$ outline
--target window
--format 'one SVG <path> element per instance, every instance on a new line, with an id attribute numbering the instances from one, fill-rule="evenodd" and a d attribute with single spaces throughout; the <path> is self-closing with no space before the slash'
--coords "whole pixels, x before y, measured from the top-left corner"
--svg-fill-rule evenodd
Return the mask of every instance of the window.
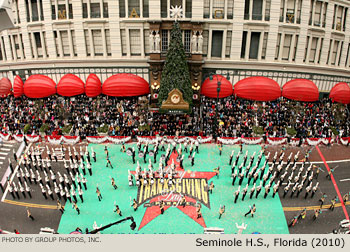
<path id="1" fill-rule="evenodd" d="M 0 37 L 1 38 L 1 42 L 0 43 L 2 47 L 4 55 L 3 54 L 3 59 L 6 60 L 7 60 L 6 49 L 4 41 L 4 38 L 2 37 Z"/>
<path id="2" fill-rule="evenodd" d="M 96 29 L 98 30 L 92 30 L 93 43 L 95 56 L 103 56 L 103 44 L 102 33 L 100 29 Z"/>
<path id="3" fill-rule="evenodd" d="M 215 19 L 220 19 L 224 18 L 224 14 L 225 0 L 213 0 L 213 4 L 212 17 Z"/>
<path id="4" fill-rule="evenodd" d="M 55 44 L 56 54 L 57 57 L 61 56 L 60 55 L 60 51 L 59 47 L 58 36 L 57 31 L 54 30 L 53 32 Z"/>
<path id="5" fill-rule="evenodd" d="M 232 31 L 227 31 L 226 40 L 225 56 L 226 58 L 230 58 L 231 50 L 232 33 Z"/>
<path id="6" fill-rule="evenodd" d="M 314 26 L 321 26 L 321 11 L 322 3 L 324 2 L 317 1 L 316 3 L 314 15 Z"/>
<path id="7" fill-rule="evenodd" d="M 70 47 L 69 42 L 68 31 L 59 31 L 61 32 L 61 36 L 63 52 L 63 56 L 70 56 Z"/>
<path id="8" fill-rule="evenodd" d="M 84 32 L 85 42 L 86 48 L 86 52 L 87 56 L 91 56 L 91 49 L 90 40 L 89 31 L 85 29 Z"/>
<path id="9" fill-rule="evenodd" d="M 310 36 L 307 36 L 307 38 L 305 46 L 304 57 L 303 62 L 306 62 L 307 55 L 309 42 L 310 38 Z"/>
<path id="10" fill-rule="evenodd" d="M 243 31 L 242 37 L 241 52 L 241 58 L 245 58 L 246 44 L 247 35 L 247 31 Z"/>
<path id="11" fill-rule="evenodd" d="M 260 38 L 260 32 L 251 32 L 251 37 L 249 53 L 249 59 L 258 59 L 259 48 Z"/>
<path id="12" fill-rule="evenodd" d="M 185 16 L 187 18 L 192 18 L 192 0 L 186 0 Z"/>
<path id="13" fill-rule="evenodd" d="M 209 18 L 210 12 L 210 0 L 204 0 L 204 5 L 203 14 L 203 18 Z"/>
<path id="14" fill-rule="evenodd" d="M 297 21 L 296 19 L 297 24 L 300 24 L 301 20 L 301 12 L 302 4 L 302 0 L 300 0 L 298 1 L 297 12 Z"/>
<path id="15" fill-rule="evenodd" d="M 23 58 L 25 59 L 26 58 L 25 53 L 24 47 L 23 38 L 22 34 L 20 34 L 20 42 L 22 46 Z"/>
<path id="16" fill-rule="evenodd" d="M 349 59 L 350 45 L 349 43 L 348 45 L 347 54 L 345 63 L 345 67 L 349 66 L 348 65 Z M 0 51 L 0 61 L 1 59 L 1 50 Z M 0 47 L 1 48 L 1 44 Z"/>
<path id="17" fill-rule="evenodd" d="M 266 57 L 266 53 L 268 38 L 268 32 L 264 32 L 263 44 L 262 46 L 261 59 L 265 59 Z"/>
<path id="18" fill-rule="evenodd" d="M 100 3 L 90 3 L 90 17 L 93 18 L 101 18 L 100 5 Z"/>
<path id="19" fill-rule="evenodd" d="M 190 53 L 191 51 L 191 37 L 192 31 L 190 30 L 185 30 L 184 33 L 184 49 L 186 53 Z"/>
<path id="20" fill-rule="evenodd" d="M 3 50 L 1 43 L 0 44 L 0 60 L 4 60 L 2 53 L 2 48 Z"/>
<path id="21" fill-rule="evenodd" d="M 310 51 L 309 61 L 310 63 L 314 63 L 315 62 L 316 50 L 317 45 L 318 41 L 319 38 L 315 37 L 312 38 L 312 39 Z"/>
<path id="22" fill-rule="evenodd" d="M 203 33 L 203 56 L 207 56 L 208 50 L 208 44 L 209 36 L 209 32 L 208 30 L 204 30 Z"/>
<path id="23" fill-rule="evenodd" d="M 280 49 L 281 35 L 283 34 L 279 33 L 278 32 L 277 42 L 275 52 L 275 60 L 278 60 L 279 56 L 279 49 Z"/>
<path id="24" fill-rule="evenodd" d="M 313 20 L 312 19 L 313 8 L 313 4 L 315 0 L 311 0 L 310 3 L 309 19 L 309 25 L 312 25 Z"/>
<path id="25" fill-rule="evenodd" d="M 250 14 L 249 16 L 250 12 L 250 0 L 245 0 L 244 16 L 244 20 L 249 20 L 250 16 L 249 18 Z"/>
<path id="26" fill-rule="evenodd" d="M 289 60 L 289 56 L 291 44 L 292 36 L 291 34 L 285 34 L 284 41 L 282 56 L 282 60 Z"/>
<path id="27" fill-rule="evenodd" d="M 284 8 L 285 2 L 285 0 L 281 0 L 280 7 L 280 20 L 278 21 L 283 22 L 284 20 L 284 10 L 285 6 Z"/>
<path id="28" fill-rule="evenodd" d="M 162 52 L 166 52 L 168 50 L 169 42 L 169 30 L 162 30 L 161 33 L 161 44 L 162 42 L 161 47 L 162 45 L 161 50 Z"/>
<path id="29" fill-rule="evenodd" d="M 66 19 L 67 19 L 66 6 L 65 4 L 58 4 L 58 18 L 59 20 Z"/>
<path id="30" fill-rule="evenodd" d="M 143 0 L 143 17 L 149 17 L 149 0 Z"/>
<path id="31" fill-rule="evenodd" d="M 10 39 L 10 37 L 12 36 L 8 35 L 8 38 L 10 42 L 10 45 L 9 45 L 11 53 L 12 58 L 15 59 L 15 53 L 14 52 L 15 48 L 12 47 L 11 37 Z"/>
<path id="32" fill-rule="evenodd" d="M 331 38 L 330 40 L 328 52 L 326 64 L 329 64 L 330 57 L 331 53 L 331 49 L 333 40 Z"/>
<path id="33" fill-rule="evenodd" d="M 228 1 L 227 6 L 227 18 L 229 19 L 233 19 L 234 2 L 234 0 L 226 0 Z"/>
<path id="34" fill-rule="evenodd" d="M 141 51 L 140 34 L 140 30 L 138 29 L 131 29 L 129 30 L 130 46 L 130 52 L 132 56 L 139 56 L 141 55 Z"/>
<path id="35" fill-rule="evenodd" d="M 253 4 L 252 17 L 253 20 L 262 20 L 262 0 L 253 0 Z"/>
<path id="36" fill-rule="evenodd" d="M 335 40 L 334 42 L 332 54 L 331 60 L 331 64 L 334 65 L 335 65 L 336 61 L 338 48 L 339 45 L 339 41 Z"/>
<path id="37" fill-rule="evenodd" d="M 73 8 L 72 4 L 70 4 L 68 5 L 69 9 L 69 19 L 73 19 Z"/>
<path id="38" fill-rule="evenodd" d="M 161 0 L 161 16 L 162 18 L 166 18 L 168 14 L 167 15 L 168 11 L 167 4 L 167 0 Z"/>
<path id="39" fill-rule="evenodd" d="M 75 32 L 74 30 L 71 30 L 72 41 L 73 45 L 73 50 L 74 56 L 77 56 L 77 45 L 76 41 Z"/>
<path id="40" fill-rule="evenodd" d="M 105 2 L 103 4 L 103 18 L 108 18 L 109 16 L 108 4 L 109 3 Z"/>
<path id="41" fill-rule="evenodd" d="M 340 41 L 339 43 L 340 47 L 339 54 L 339 59 L 337 63 L 338 67 L 340 65 L 342 54 L 343 45 L 343 41 Z"/>
<path id="42" fill-rule="evenodd" d="M 320 63 L 322 52 L 323 43 L 324 39 L 322 37 L 321 39 L 319 51 L 318 64 Z"/>
<path id="43" fill-rule="evenodd" d="M 295 62 L 297 50 L 298 41 L 299 37 L 299 35 L 296 35 L 295 37 L 294 52 L 292 60 L 293 61 Z"/>
<path id="44" fill-rule="evenodd" d="M 110 32 L 110 30 L 109 29 L 105 29 L 106 45 L 107 52 L 107 56 L 112 56 L 111 47 Z"/>
<path id="45" fill-rule="evenodd" d="M 211 57 L 222 57 L 222 49 L 223 35 L 223 31 L 214 31 L 216 30 L 212 31 L 212 42 L 211 53 Z"/>
<path id="46" fill-rule="evenodd" d="M 149 39 L 150 31 L 149 29 L 145 29 L 144 32 L 144 49 L 145 55 L 149 55 L 150 51 L 150 43 Z"/>
<path id="47" fill-rule="evenodd" d="M 121 29 L 120 31 L 121 33 L 121 37 L 122 51 L 122 55 L 125 56 L 127 55 L 127 48 L 126 37 L 126 33 L 125 29 Z"/>
<path id="48" fill-rule="evenodd" d="M 332 29 L 335 29 L 335 22 L 336 20 L 335 19 L 337 7 L 336 3 L 334 6 L 332 24 Z"/>
<path id="49" fill-rule="evenodd" d="M 348 9 L 349 8 L 345 8 L 344 15 L 343 20 L 344 18 L 343 25 L 343 30 L 345 33 L 346 29 L 346 20 Z"/>
<path id="50" fill-rule="evenodd" d="M 138 0 L 128 0 L 128 17 L 138 17 L 136 18 L 140 17 L 140 1 Z"/>
<path id="51" fill-rule="evenodd" d="M 266 0 L 265 15 L 265 21 L 270 21 L 270 14 L 271 4 L 271 0 Z"/>
<path id="52" fill-rule="evenodd" d="M 37 48 L 41 48 L 42 46 L 40 35 L 40 32 L 34 32 L 34 36 L 35 42 Z"/>
<path id="53" fill-rule="evenodd" d="M 343 11 L 344 7 L 339 6 L 338 9 L 336 24 L 336 28 L 335 29 L 339 31 L 341 31 L 342 27 L 342 19 Z"/>
<path id="54" fill-rule="evenodd" d="M 322 27 L 325 27 L 326 25 L 326 17 L 328 5 L 328 3 L 324 2 L 323 11 L 323 16 Z"/>
<path id="55" fill-rule="evenodd" d="M 83 13 L 83 18 L 88 18 L 88 14 L 87 3 L 83 3 L 82 5 Z"/>
<path id="56" fill-rule="evenodd" d="M 119 0 L 119 17 L 124 18 L 125 18 L 125 0 Z"/>
<path id="57" fill-rule="evenodd" d="M 20 54 L 21 56 L 20 44 L 20 42 L 21 44 L 20 39 L 18 35 L 13 35 L 14 42 L 15 46 L 16 56 L 17 54 L 17 59 L 20 59 L 21 58 Z"/>

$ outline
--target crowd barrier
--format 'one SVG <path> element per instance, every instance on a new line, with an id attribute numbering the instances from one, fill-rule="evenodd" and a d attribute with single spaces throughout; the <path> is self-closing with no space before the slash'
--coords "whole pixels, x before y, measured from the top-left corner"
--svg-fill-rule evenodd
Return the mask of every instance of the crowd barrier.
<path id="1" fill-rule="evenodd" d="M 278 145 L 289 144 L 295 146 L 300 144 L 300 138 L 290 138 L 288 142 L 288 137 L 267 137 L 265 142 L 264 137 L 218 137 L 216 142 L 226 145 L 243 144 L 259 144 Z M 42 137 L 38 135 L 22 135 L 20 134 L 16 135 L 5 133 L 0 133 L 0 137 L 2 141 L 16 140 L 18 142 L 27 141 L 33 143 L 45 141 L 55 145 L 62 144 L 69 144 L 73 145 L 81 142 L 81 138 L 78 136 L 65 136 L 55 135 Z M 215 142 L 215 140 L 211 137 L 193 136 L 142 136 L 137 136 L 137 141 L 143 143 L 154 144 L 157 140 L 160 144 L 161 140 L 166 143 L 170 143 L 174 141 L 181 143 L 188 141 L 193 142 L 197 141 L 202 144 Z M 131 136 L 87 136 L 86 139 L 88 143 L 96 143 L 94 144 L 108 143 L 119 144 L 132 142 Z M 344 137 L 338 138 L 307 138 L 303 139 L 301 144 L 304 144 L 314 146 L 321 144 L 326 145 L 336 143 L 348 146 L 350 142 L 350 137 Z"/>

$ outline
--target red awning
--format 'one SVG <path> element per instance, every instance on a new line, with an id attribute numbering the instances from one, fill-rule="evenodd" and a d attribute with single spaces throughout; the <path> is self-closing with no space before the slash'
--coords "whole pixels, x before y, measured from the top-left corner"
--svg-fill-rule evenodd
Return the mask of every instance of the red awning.
<path id="1" fill-rule="evenodd" d="M 329 97 L 333 100 L 340 103 L 346 104 L 350 104 L 350 88 L 348 84 L 344 82 L 339 82 L 341 83 L 338 83 L 331 89 Z"/>
<path id="2" fill-rule="evenodd" d="M 9 79 L 7 78 L 2 78 L 0 81 L 0 97 L 7 97 L 11 92 L 12 85 Z"/>
<path id="3" fill-rule="evenodd" d="M 289 99 L 294 100 L 300 101 L 309 102 L 317 101 L 319 98 L 319 94 L 317 86 L 310 80 L 304 79 L 294 79 L 284 84 L 282 91 L 282 96 Z"/>
<path id="4" fill-rule="evenodd" d="M 15 97 L 17 98 L 23 95 L 24 90 L 23 86 L 24 86 L 23 82 L 20 76 L 17 75 L 14 80 L 13 86 L 13 90 L 14 96 Z"/>
<path id="5" fill-rule="evenodd" d="M 102 90 L 102 85 L 100 80 L 96 74 L 90 74 L 87 79 L 86 82 L 85 88 L 85 92 L 88 97 L 95 97 L 101 94 Z"/>
<path id="6" fill-rule="evenodd" d="M 85 92 L 84 83 L 79 77 L 73 74 L 67 74 L 63 76 L 57 85 L 57 93 L 62 96 L 66 96 L 69 97 L 79 95 L 84 93 Z"/>
<path id="7" fill-rule="evenodd" d="M 121 74 L 117 74 L 110 77 L 103 83 L 102 88 L 102 93 L 109 96 L 125 97 L 134 96 L 139 96 L 147 94 L 150 92 L 149 85 L 146 80 L 136 75 L 127 73 L 123 73 Z"/>
<path id="8" fill-rule="evenodd" d="M 32 75 L 25 81 L 24 88 L 24 93 L 27 97 L 32 98 L 41 98 L 50 96 L 56 93 L 56 85 L 54 81 L 50 78 L 48 76 L 37 74 L 39 75 Z"/>
<path id="9" fill-rule="evenodd" d="M 234 85 L 234 94 L 241 98 L 252 100 L 261 101 L 271 101 L 275 100 L 281 96 L 281 91 L 280 87 L 277 82 L 269 78 L 260 76 L 256 76 L 252 77 L 249 77 L 239 81 Z"/>
<path id="10" fill-rule="evenodd" d="M 208 77 L 203 83 L 201 89 L 201 94 L 207 97 L 213 98 L 217 98 L 217 95 L 218 81 L 221 81 L 219 96 L 219 98 L 224 98 L 232 95 L 233 93 L 233 87 L 231 82 L 221 75 L 213 75 L 213 79 L 211 81 Z"/>

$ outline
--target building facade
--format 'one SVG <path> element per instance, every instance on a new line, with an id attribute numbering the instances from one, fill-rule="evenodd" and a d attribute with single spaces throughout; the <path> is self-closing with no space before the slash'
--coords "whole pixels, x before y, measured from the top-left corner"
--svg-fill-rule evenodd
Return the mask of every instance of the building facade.
<path id="1" fill-rule="evenodd" d="M 49 76 L 57 82 L 65 73 L 74 73 L 85 81 L 89 73 L 96 73 L 103 81 L 113 74 L 126 72 L 138 74 L 155 86 L 160 82 L 162 67 L 169 44 L 171 26 L 174 21 L 170 11 L 171 6 L 181 6 L 183 10 L 183 17 L 179 19 L 183 33 L 184 48 L 188 56 L 192 83 L 194 91 L 211 72 L 230 76 L 230 81 L 234 84 L 239 80 L 250 76 L 259 75 L 275 79 L 281 86 L 289 80 L 296 78 L 305 78 L 313 80 L 321 92 L 329 92 L 333 85 L 341 81 L 350 82 L 350 18 L 349 13 L 350 1 L 337 0 L 189 0 L 12 0 L 12 8 L 16 27 L 0 32 L 0 77 L 8 77 L 11 81 L 18 73 L 24 80 L 31 74 L 41 73 Z M 158 91 L 152 88 L 152 97 Z"/>

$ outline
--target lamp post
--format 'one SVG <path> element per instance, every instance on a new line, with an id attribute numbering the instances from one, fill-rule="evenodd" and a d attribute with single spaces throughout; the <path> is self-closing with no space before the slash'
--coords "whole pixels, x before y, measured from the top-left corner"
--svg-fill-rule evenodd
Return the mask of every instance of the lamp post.
<path id="1" fill-rule="evenodd" d="M 213 134 L 214 139 L 216 139 L 217 135 L 217 131 L 219 127 L 218 126 L 218 113 L 219 113 L 218 109 L 219 99 L 221 88 L 221 82 L 223 78 L 224 80 L 224 76 L 215 74 L 215 73 L 210 72 L 212 73 L 209 73 L 209 77 L 210 81 L 212 81 L 214 76 L 216 77 L 217 81 L 217 95 L 216 106 L 216 110 L 215 121 L 213 129 L 214 129 Z M 229 73 L 227 73 L 227 79 L 229 79 Z"/>

